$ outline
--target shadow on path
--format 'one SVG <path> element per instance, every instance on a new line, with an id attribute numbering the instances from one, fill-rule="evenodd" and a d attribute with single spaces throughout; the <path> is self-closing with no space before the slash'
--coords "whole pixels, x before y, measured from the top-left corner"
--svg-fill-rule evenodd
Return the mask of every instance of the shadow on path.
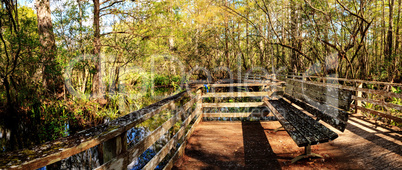
<path id="1" fill-rule="evenodd" d="M 383 134 L 381 135 L 387 136 L 394 139 L 395 140 L 402 140 L 401 137 L 397 136 L 390 135 L 389 133 L 397 133 L 392 131 L 388 133 L 385 133 L 380 131 L 374 127 L 376 125 L 369 126 L 358 121 L 354 120 L 348 120 L 353 122 L 354 123 L 358 124 L 363 127 L 372 131 L 375 131 L 375 133 L 368 132 L 368 131 L 356 126 L 349 123 L 346 129 L 359 136 L 381 147 L 401 156 L 402 156 L 402 146 L 382 137 L 378 136 L 378 134 Z"/>
<path id="2" fill-rule="evenodd" d="M 265 134 L 264 129 L 261 125 L 259 121 L 253 121 L 251 122 L 242 122 L 243 141 L 244 147 L 245 169 L 281 169 L 281 168 L 276 155 L 273 151 Z"/>

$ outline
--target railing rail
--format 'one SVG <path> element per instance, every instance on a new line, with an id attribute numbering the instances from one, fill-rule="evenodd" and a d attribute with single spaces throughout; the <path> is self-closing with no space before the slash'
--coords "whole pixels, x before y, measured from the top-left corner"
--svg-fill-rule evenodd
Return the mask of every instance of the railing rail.
<path id="1" fill-rule="evenodd" d="M 342 78 L 334 77 L 329 77 L 311 76 L 304 76 L 301 72 L 300 75 L 281 74 L 279 74 L 277 75 L 282 77 L 297 78 L 311 78 L 323 80 L 334 80 L 346 82 L 353 83 L 359 83 L 370 84 L 387 85 L 391 86 L 402 87 L 402 84 L 400 83 L 392 83 L 388 82 L 372 81 L 365 80 L 353 79 Z"/>
<path id="2" fill-rule="evenodd" d="M 4 168 L 11 169 L 37 169 L 64 159 L 96 146 L 101 146 L 103 154 L 100 161 L 102 165 L 96 169 L 107 169 L 111 167 L 119 167 L 126 170 L 128 164 L 143 153 L 146 149 L 154 143 L 180 119 L 186 111 L 193 107 L 194 104 L 199 102 L 201 98 L 201 90 L 197 88 L 197 95 L 193 96 L 182 108 L 175 106 L 175 102 L 183 98 L 188 91 L 183 92 L 164 99 L 139 110 L 114 120 L 108 123 L 97 126 L 77 133 L 71 136 L 60 138 L 54 141 L 47 142 L 29 149 L 4 154 L 0 159 L 0 169 Z M 179 109 L 179 111 L 172 117 L 159 127 L 129 149 L 127 149 L 127 131 L 161 112 L 161 110 L 170 109 Z M 201 105 L 197 103 L 196 109 L 183 121 L 182 126 L 176 134 L 160 152 L 145 167 L 151 169 L 158 164 L 183 135 L 187 126 L 194 117 L 197 117 L 196 122 L 200 120 L 200 113 Z M 187 132 L 186 136 L 190 136 L 189 132 Z"/>
<path id="3" fill-rule="evenodd" d="M 262 75 L 260 80 L 251 80 L 248 82 L 243 79 L 242 83 L 220 84 L 208 84 L 208 87 L 212 87 L 211 88 L 210 92 L 202 95 L 202 98 L 207 99 L 202 105 L 204 109 L 205 107 L 207 112 L 203 112 L 203 118 L 213 118 L 212 120 L 216 120 L 214 118 L 257 118 L 258 119 L 264 117 L 268 111 L 262 101 L 262 98 L 267 96 L 272 97 L 281 92 L 283 92 L 282 86 L 285 82 L 277 80 L 273 81 L 269 80 L 265 81 L 266 78 Z M 235 98 L 252 98 L 252 100 L 257 100 L 252 102 L 236 101 L 238 102 L 230 101 Z M 227 90 L 214 90 L 214 88 L 222 88 Z M 236 87 L 236 92 L 233 91 Z M 231 98 L 228 103 L 228 98 Z M 226 88 L 230 88 L 229 90 Z"/>
<path id="4" fill-rule="evenodd" d="M 396 113 L 402 111 L 402 107 L 401 103 L 391 103 L 390 100 L 398 101 L 402 100 L 402 94 L 393 92 L 390 91 L 391 87 L 402 87 L 402 84 L 398 83 L 380 82 L 374 81 L 370 81 L 354 79 L 350 79 L 331 77 L 308 76 L 302 75 L 282 75 L 284 74 L 278 76 L 283 80 L 290 78 L 301 83 L 319 85 L 333 87 L 348 90 L 356 92 L 352 97 L 355 103 L 350 106 L 354 109 L 355 113 L 359 113 L 363 112 L 372 114 L 385 119 L 391 120 L 398 123 L 402 123 L 402 114 L 397 115 L 392 113 L 392 111 Z M 382 109 L 380 110 L 372 108 L 379 107 Z M 372 107 L 368 107 L 368 104 L 372 104 Z M 347 82 L 341 84 L 340 82 Z M 330 84 L 330 80 L 333 80 Z M 377 87 L 375 90 L 373 87 Z M 366 107 L 362 106 L 366 104 Z M 372 86 L 372 88 L 367 87 Z"/>
<path id="5" fill-rule="evenodd" d="M 62 138 L 33 147 L 34 148 L 4 154 L 0 159 L 0 168 L 21 169 L 36 169 L 56 162 L 96 146 L 100 146 L 102 155 L 101 166 L 95 169 L 108 169 L 113 168 L 122 169 L 126 169 L 129 163 L 133 162 L 137 158 L 175 125 L 181 119 L 182 121 L 179 130 L 174 135 L 162 148 L 142 169 L 154 169 L 166 156 L 166 155 L 182 141 L 179 147 L 168 162 L 164 169 L 171 169 L 174 162 L 184 153 L 184 149 L 194 129 L 194 125 L 198 124 L 203 117 L 219 117 L 223 116 L 234 117 L 240 117 L 251 116 L 249 112 L 234 113 L 230 114 L 226 113 L 203 113 L 202 107 L 259 107 L 263 105 L 262 102 L 237 103 L 202 103 L 202 98 L 217 97 L 254 97 L 270 95 L 273 93 L 263 92 L 244 92 L 208 93 L 203 96 L 199 85 L 195 94 L 184 105 L 176 107 L 175 103 L 183 98 L 188 91 L 183 92 L 164 99 L 151 105 L 105 124 L 88 129 L 71 136 Z M 335 80 L 348 81 L 348 79 L 332 78 L 322 78 L 315 76 L 307 76 L 281 75 L 282 80 L 290 78 L 299 83 L 333 87 L 353 91 L 355 91 L 353 108 L 357 111 L 367 112 L 402 124 L 402 118 L 396 115 L 364 107 L 362 107 L 362 103 L 370 103 L 388 109 L 394 109 L 402 111 L 402 105 L 388 102 L 383 99 L 388 98 L 393 98 L 402 99 L 402 94 L 381 90 L 364 88 L 363 83 L 374 83 L 370 81 L 350 80 L 356 85 L 328 83 L 321 80 Z M 153 131 L 138 142 L 131 148 L 127 148 L 127 131 L 141 123 L 160 113 L 161 111 L 167 109 L 176 110 L 175 114 Z M 261 75 L 255 74 L 253 80 L 254 84 L 245 82 L 230 85 L 224 84 L 210 84 L 211 87 L 246 86 L 271 86 L 273 91 L 285 83 L 280 79 L 276 79 L 276 75 Z M 398 86 L 400 84 L 380 82 L 379 85 Z M 380 100 L 372 98 L 373 94 L 380 96 Z M 186 113 L 195 106 L 195 109 L 189 114 Z M 193 126 L 190 125 L 193 120 Z M 254 79 L 258 77 L 258 81 Z"/>

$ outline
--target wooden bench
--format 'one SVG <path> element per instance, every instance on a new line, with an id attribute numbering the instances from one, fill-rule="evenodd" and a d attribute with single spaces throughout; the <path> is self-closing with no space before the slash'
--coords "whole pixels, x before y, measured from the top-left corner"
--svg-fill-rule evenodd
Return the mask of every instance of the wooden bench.
<path id="1" fill-rule="evenodd" d="M 283 98 L 277 99 L 272 99 L 264 98 L 264 103 L 271 111 L 291 137 L 299 147 L 305 147 L 305 153 L 293 159 L 292 163 L 304 158 L 311 157 L 323 157 L 311 152 L 311 145 L 328 142 L 337 138 L 338 134 L 328 128 L 318 121 L 321 120 L 343 132 L 346 128 L 348 117 L 348 112 L 351 101 L 352 91 L 321 85 L 306 81 L 293 79 L 287 79 L 285 91 Z M 307 114 L 305 112 L 309 113 L 315 117 L 315 119 Z M 295 107 L 296 104 L 299 108 Z"/>

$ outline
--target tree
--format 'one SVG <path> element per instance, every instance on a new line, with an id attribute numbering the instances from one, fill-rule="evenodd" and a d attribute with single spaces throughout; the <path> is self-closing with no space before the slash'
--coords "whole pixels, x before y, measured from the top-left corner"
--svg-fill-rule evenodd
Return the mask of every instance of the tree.
<path id="1" fill-rule="evenodd" d="M 31 99 L 35 95 L 23 93 L 20 91 L 27 91 L 28 87 L 32 88 L 37 85 L 33 79 L 35 72 L 38 67 L 36 63 L 38 61 L 36 56 L 37 36 L 37 32 L 36 17 L 33 10 L 25 7 L 19 8 L 15 1 L 1 1 L 0 16 L 0 27 L 2 30 L 0 33 L 0 40 L 1 44 L 0 47 L 0 76 L 4 89 L 8 111 L 11 115 L 15 113 L 15 109 L 22 101 Z"/>
<path id="2" fill-rule="evenodd" d="M 56 90 L 60 83 L 57 83 L 58 80 L 59 82 L 60 76 L 59 70 L 56 69 L 57 65 L 55 62 L 56 48 L 55 41 L 55 37 L 53 33 L 53 26 L 51 17 L 50 4 L 49 0 L 37 0 L 35 5 L 37 10 L 38 30 L 39 37 L 41 45 L 41 52 L 43 69 L 42 70 L 43 77 L 42 78 L 43 85 L 46 89 L 51 90 Z"/>

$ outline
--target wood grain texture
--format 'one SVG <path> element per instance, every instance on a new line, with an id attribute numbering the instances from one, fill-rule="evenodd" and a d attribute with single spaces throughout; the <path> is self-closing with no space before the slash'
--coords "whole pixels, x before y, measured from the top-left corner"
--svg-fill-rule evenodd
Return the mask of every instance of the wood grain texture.
<path id="1" fill-rule="evenodd" d="M 299 147 L 304 146 L 306 146 L 310 144 L 310 142 L 287 120 L 279 112 L 271 103 L 267 98 L 264 98 L 263 101 L 264 103 L 271 111 L 291 137 Z"/>
<path id="2" fill-rule="evenodd" d="M 376 94 L 388 97 L 391 97 L 402 98 L 402 94 L 398 93 L 394 93 L 380 90 L 369 89 L 353 87 L 349 86 L 341 85 L 337 84 L 323 83 L 310 81 L 306 81 L 293 79 L 291 80 L 294 81 L 302 83 L 316 85 L 321 86 L 330 87 L 347 90 L 354 91 L 359 91 L 372 94 Z"/>
<path id="3" fill-rule="evenodd" d="M 196 115 L 198 116 L 197 118 L 193 125 L 184 137 L 184 141 L 180 146 L 172 157 L 164 168 L 164 170 L 168 170 L 172 169 L 175 161 L 177 160 L 184 154 L 186 146 L 188 142 L 188 140 L 191 136 L 194 131 L 195 127 L 201 122 L 202 118 L 202 116 L 200 112 Z"/>
<path id="4" fill-rule="evenodd" d="M 365 108 L 360 106 L 357 106 L 357 109 L 362 110 L 360 111 L 366 112 L 379 116 L 384 117 L 390 119 L 399 123 L 402 123 L 402 119 L 401 117 L 397 117 L 389 114 L 374 110 Z M 356 106 L 354 105 L 351 106 L 354 108 L 356 108 Z"/>
<path id="5" fill-rule="evenodd" d="M 389 103 L 384 101 L 376 100 L 360 97 L 352 96 L 352 99 L 361 101 L 374 104 L 377 105 L 386 107 L 391 108 L 402 111 L 402 105 L 392 104 L 394 103 Z"/>
<path id="6" fill-rule="evenodd" d="M 244 102 L 240 103 L 202 103 L 202 105 L 204 108 L 207 107 L 259 107 L 263 106 L 263 102 Z"/>
<path id="7" fill-rule="evenodd" d="M 274 92 L 221 92 L 219 93 L 207 93 L 202 96 L 203 98 L 212 97 L 253 97 L 268 96 Z"/>
<path id="8" fill-rule="evenodd" d="M 133 146 L 133 147 L 129 149 L 125 152 L 119 155 L 115 158 L 95 169 L 101 170 L 105 169 L 111 169 L 114 167 L 119 167 L 121 162 L 127 162 L 129 163 L 139 156 L 148 148 L 153 144 L 174 125 L 181 115 L 185 113 L 192 105 L 191 103 L 195 103 L 199 97 L 200 96 L 197 96 L 194 98 L 188 102 L 186 102 L 190 104 L 185 104 L 186 108 L 181 110 L 159 127 Z M 197 111 L 197 110 L 192 112 L 192 113 L 188 118 L 183 121 L 182 126 L 187 126 L 190 122 L 194 116 Z M 122 165 L 126 167 L 127 167 L 128 163 L 127 165 Z"/>
<path id="9" fill-rule="evenodd" d="M 19 169 L 36 169 L 56 162 L 86 150 L 118 136 L 140 123 L 159 113 L 160 111 L 168 108 L 170 104 L 182 98 L 188 92 L 186 91 L 167 98 L 124 116 L 112 121 L 107 124 L 103 124 L 77 133 L 77 134 L 67 137 L 59 138 L 54 141 L 50 141 L 30 149 L 27 149 L 31 152 L 36 154 L 34 155 L 29 155 L 23 153 L 28 150 L 13 152 L 4 154 L 0 159 L 1 162 L 8 162 L 3 165 L 0 168 Z"/>
<path id="10" fill-rule="evenodd" d="M 250 112 L 237 112 L 235 113 L 203 113 L 203 116 L 206 117 L 250 117 L 253 115 L 250 115 L 254 113 Z"/>
<path id="11" fill-rule="evenodd" d="M 306 76 L 306 78 L 314 78 L 328 80 L 333 80 L 349 82 L 357 83 L 374 84 L 386 85 L 397 86 L 402 87 L 402 84 L 400 83 L 381 82 L 375 81 L 370 81 L 354 79 L 339 78 L 333 77 L 328 77 L 310 76 Z M 289 75 L 287 75 L 288 77 L 303 78 L 303 76 Z"/>
<path id="12" fill-rule="evenodd" d="M 299 106 L 308 112 L 332 126 L 339 130 L 343 132 L 345 130 L 347 123 L 347 121 L 344 121 L 335 117 L 325 114 L 317 108 L 302 101 L 291 97 L 285 94 L 284 96 L 286 99 Z"/>

